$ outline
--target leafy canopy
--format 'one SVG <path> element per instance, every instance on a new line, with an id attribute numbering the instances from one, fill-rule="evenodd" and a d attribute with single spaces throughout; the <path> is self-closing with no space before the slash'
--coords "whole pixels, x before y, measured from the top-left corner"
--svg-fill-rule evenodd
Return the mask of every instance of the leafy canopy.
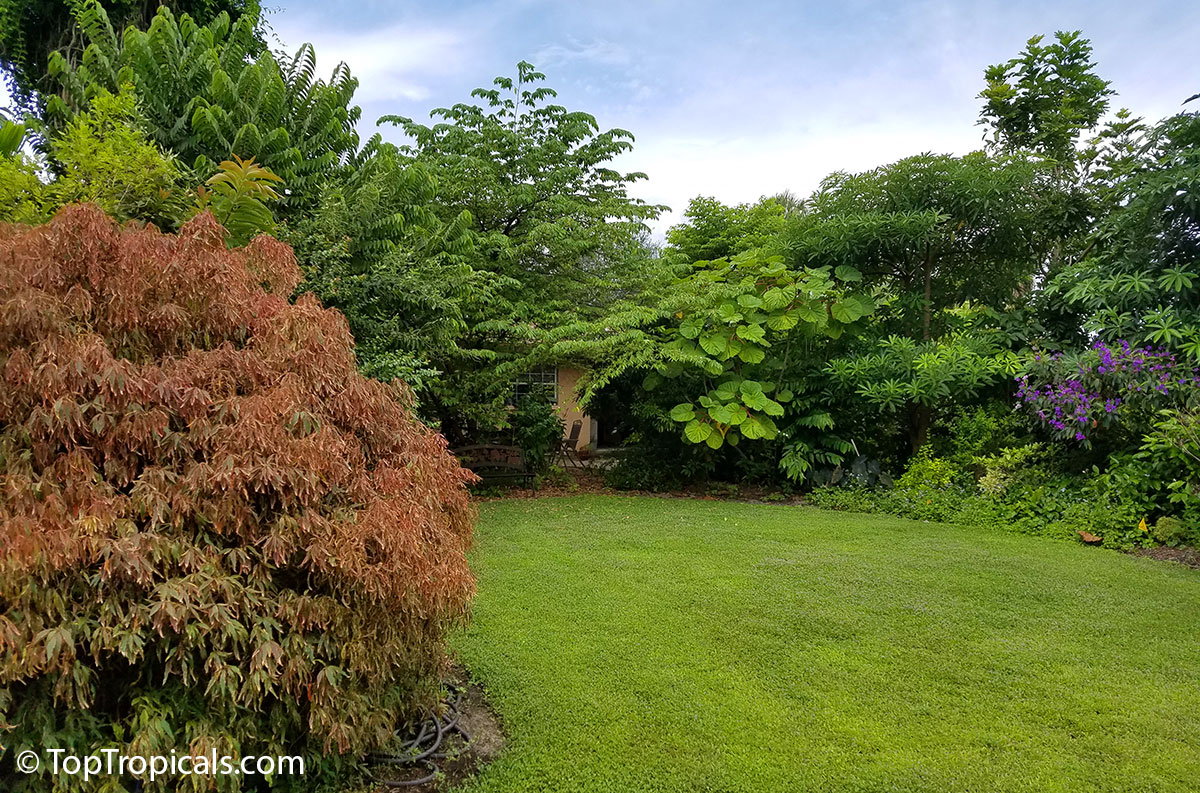
<path id="1" fill-rule="evenodd" d="M 1110 342 L 1124 339 L 1136 344 L 1160 345 L 1185 352 L 1192 359 L 1200 362 L 1200 192 L 1194 188 L 1200 181 L 1200 113 L 1182 113 L 1161 122 L 1146 137 L 1139 157 L 1123 164 L 1120 178 L 1114 183 L 1113 210 L 1099 222 L 1086 258 L 1061 272 L 1047 287 L 1047 295 L 1080 313 L 1085 330 Z"/>
<path id="2" fill-rule="evenodd" d="M 729 257 L 754 248 L 766 248 L 783 228 L 786 211 L 785 206 L 775 198 L 764 199 L 754 204 L 726 206 L 715 198 L 699 196 L 691 200 L 681 222 L 668 230 L 666 236 L 668 247 L 663 253 L 674 261 L 687 264 L 698 261 Z"/>
<path id="3" fill-rule="evenodd" d="M 680 424 L 686 441 L 716 449 L 746 440 L 772 440 L 779 434 L 778 419 L 829 429 L 828 414 L 803 401 L 798 406 L 804 415 L 789 415 L 788 404 L 793 401 L 791 355 L 799 358 L 806 342 L 819 337 L 838 338 L 874 311 L 874 300 L 858 287 L 862 274 L 849 266 L 788 270 L 780 256 L 766 256 L 753 249 L 730 259 L 697 262 L 676 284 L 673 294 L 663 304 L 664 314 L 677 320 L 647 333 L 658 360 L 642 386 L 651 392 L 669 380 L 682 379 L 694 397 L 671 408 L 668 418 Z M 796 476 L 807 470 L 808 460 L 793 459 L 788 471 Z"/>
<path id="4" fill-rule="evenodd" d="M 431 208 L 438 184 L 426 166 L 410 162 L 391 144 L 372 144 L 375 149 L 346 179 L 328 182 L 313 212 L 292 222 L 282 231 L 300 257 L 306 278 L 304 288 L 315 292 L 325 305 L 338 308 L 346 316 L 356 341 L 356 351 L 365 374 L 383 380 L 402 379 L 417 392 L 423 417 L 434 421 L 455 414 L 470 421 L 493 423 L 508 389 L 491 371 L 474 372 L 495 360 L 494 352 L 474 346 L 483 342 L 475 329 L 498 307 L 506 305 L 499 292 L 513 284 L 480 267 L 470 215 L 463 211 L 446 222 Z"/>
<path id="5" fill-rule="evenodd" d="M 80 4 L 74 0 L 5 0 L 0 6 L 0 69 L 7 73 L 18 100 L 28 106 L 33 104 L 35 92 L 48 90 L 46 67 L 51 52 L 60 51 L 70 60 L 76 60 L 81 54 L 75 35 L 75 14 Z M 244 16 L 254 20 L 258 20 L 260 5 L 256 0 L 173 0 L 160 4 L 172 7 L 176 13 L 186 13 L 203 25 L 224 12 L 237 21 Z M 101 4 L 117 29 L 128 27 L 145 28 L 153 18 L 159 3 L 148 3 L 141 0 L 104 0 Z"/>
<path id="6" fill-rule="evenodd" d="M 985 73 L 986 87 L 979 96 L 985 101 L 978 123 L 991 127 L 991 142 L 1001 150 L 1035 152 L 1061 164 L 1073 166 L 1077 159 L 1077 144 L 1082 133 L 1095 127 L 1108 108 L 1113 91 L 1109 82 L 1095 75 L 1090 42 L 1076 32 L 1056 32 L 1054 43 L 1042 45 L 1043 36 L 1032 37 L 1020 55 L 1004 63 L 989 67 Z"/>
<path id="7" fill-rule="evenodd" d="M 629 196 L 629 187 L 646 175 L 616 172 L 607 163 L 632 147 L 633 135 L 621 129 L 601 131 L 595 117 L 547 102 L 557 94 L 542 84 L 546 77 L 527 62 L 520 62 L 516 78 L 496 77 L 491 88 L 473 90 L 472 96 L 486 101 L 486 106 L 459 104 L 431 112 L 443 121 L 428 127 L 394 115 L 380 120 L 400 124 L 413 140 L 408 152 L 438 175 L 437 203 L 445 220 L 467 210 L 473 219 L 485 267 L 521 283 L 517 311 L 524 316 L 549 319 L 558 311 L 574 312 L 612 298 L 624 279 L 622 268 L 641 246 L 647 220 L 655 219 L 663 208 Z"/>
<path id="8" fill-rule="evenodd" d="M 78 65 L 57 52 L 48 67 L 55 92 L 46 96 L 45 129 L 50 137 L 65 126 L 102 91 L 117 92 L 121 84 L 132 84 L 153 141 L 205 178 L 233 156 L 254 160 L 278 175 L 288 187 L 281 206 L 285 216 L 314 202 L 324 181 L 356 155 L 359 141 L 354 126 L 362 111 L 350 104 L 358 83 L 341 64 L 328 82 L 315 79 L 315 57 L 311 45 L 304 45 L 291 57 L 276 56 L 258 44 L 253 16 L 242 16 L 235 23 L 223 12 L 203 26 L 185 14 L 177 18 L 165 5 L 159 8 L 146 31 L 130 27 L 119 37 L 103 7 L 94 0 L 87 0 L 77 12 L 82 35 L 87 44 Z"/>

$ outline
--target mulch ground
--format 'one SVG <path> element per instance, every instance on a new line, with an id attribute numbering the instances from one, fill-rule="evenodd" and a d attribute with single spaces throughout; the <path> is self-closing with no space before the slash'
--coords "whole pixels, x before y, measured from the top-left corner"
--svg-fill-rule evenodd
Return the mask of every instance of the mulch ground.
<path id="1" fill-rule="evenodd" d="M 1200 569 L 1200 549 L 1192 548 L 1175 548 L 1164 546 L 1160 547 L 1137 549 L 1133 551 L 1134 555 L 1142 556 L 1161 561 L 1175 562 L 1196 569 Z"/>

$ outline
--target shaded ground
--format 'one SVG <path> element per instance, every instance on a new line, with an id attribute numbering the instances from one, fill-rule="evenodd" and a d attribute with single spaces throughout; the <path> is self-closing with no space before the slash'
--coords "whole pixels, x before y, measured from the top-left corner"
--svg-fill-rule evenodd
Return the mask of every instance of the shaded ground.
<path id="1" fill-rule="evenodd" d="M 454 639 L 462 661 L 485 688 L 504 725 L 510 744 L 463 791 L 895 791 L 899 792 L 1010 791 L 1194 791 L 1200 775 L 1200 573 L 1175 565 L 1044 539 L 882 517 L 716 501 L 587 495 L 484 503 L 473 561 L 480 581 L 472 625 Z"/>
<path id="2" fill-rule="evenodd" d="M 1185 565 L 1193 568 L 1200 569 L 1200 549 L 1192 548 L 1174 548 L 1164 546 L 1152 548 L 1138 549 L 1133 552 L 1137 555 L 1162 561 L 1170 561 Z"/>
<path id="3" fill-rule="evenodd" d="M 798 505 L 803 503 L 803 497 L 793 494 L 785 494 L 777 489 L 758 485 L 735 485 L 724 483 L 696 484 L 677 491 L 659 492 L 631 490 L 618 490 L 605 485 L 603 471 L 592 466 L 581 469 L 569 468 L 564 471 L 564 475 L 559 481 L 546 483 L 538 488 L 514 487 L 493 488 L 484 491 L 479 501 L 496 501 L 508 499 L 542 498 L 552 496 L 565 496 L 587 494 L 600 494 L 630 496 L 652 496 L 662 498 L 684 498 L 706 500 L 730 500 L 751 503 L 780 503 Z"/>

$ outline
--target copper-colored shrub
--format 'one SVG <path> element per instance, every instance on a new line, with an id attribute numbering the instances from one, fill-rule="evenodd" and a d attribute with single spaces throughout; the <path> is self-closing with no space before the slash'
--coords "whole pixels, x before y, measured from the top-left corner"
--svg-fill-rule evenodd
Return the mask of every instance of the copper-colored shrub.
<path id="1" fill-rule="evenodd" d="M 195 752 L 356 755 L 386 741 L 400 715 L 421 703 L 445 660 L 444 631 L 466 614 L 474 583 L 465 560 L 473 519 L 461 469 L 439 436 L 410 416 L 406 392 L 358 375 L 346 321 L 310 296 L 288 303 L 301 276 L 290 247 L 262 236 L 243 249 L 226 250 L 221 229 L 207 213 L 172 236 L 144 227 L 120 227 L 93 206 L 71 206 L 41 228 L 0 227 L 0 742 L 10 745 L 129 746 L 142 753 Z M 2 784 L 49 790 L 46 777 L 13 777 Z"/>

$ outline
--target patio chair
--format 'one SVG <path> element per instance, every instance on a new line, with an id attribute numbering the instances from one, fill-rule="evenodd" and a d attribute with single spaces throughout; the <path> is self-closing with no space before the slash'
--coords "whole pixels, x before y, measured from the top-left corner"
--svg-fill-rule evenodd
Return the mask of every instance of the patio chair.
<path id="1" fill-rule="evenodd" d="M 559 457 L 563 459 L 566 464 L 571 464 L 578 468 L 584 467 L 582 461 L 577 452 L 577 447 L 582 427 L 582 420 L 575 420 L 572 424 L 568 437 L 561 439 L 559 447 Z"/>

